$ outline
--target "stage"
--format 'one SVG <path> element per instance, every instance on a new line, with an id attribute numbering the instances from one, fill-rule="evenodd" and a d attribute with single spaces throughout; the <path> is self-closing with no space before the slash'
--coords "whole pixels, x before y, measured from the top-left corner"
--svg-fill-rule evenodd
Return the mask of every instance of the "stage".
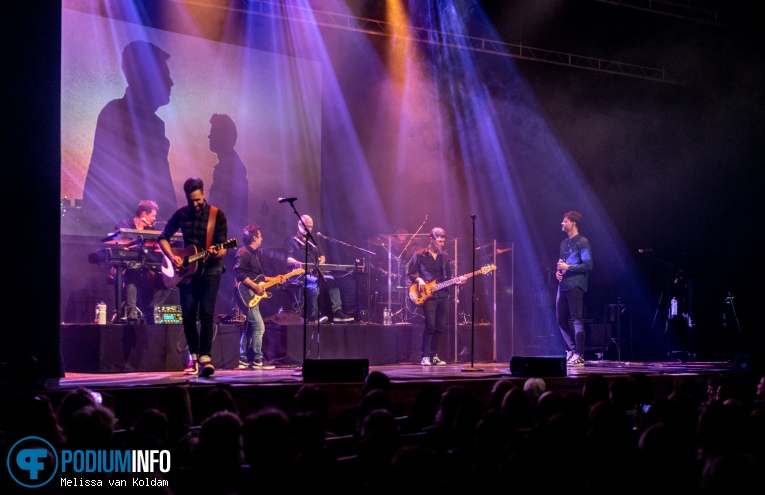
<path id="1" fill-rule="evenodd" d="M 425 383 L 434 383 L 443 390 L 452 385 L 462 385 L 485 404 L 495 381 L 504 378 L 521 388 L 530 375 L 521 368 L 512 369 L 509 362 L 468 361 L 463 363 L 450 362 L 446 365 L 425 367 L 411 361 L 394 364 L 370 365 L 363 359 L 309 359 L 312 364 L 322 364 L 309 380 L 302 365 L 274 363 L 275 368 L 266 370 L 237 370 L 221 367 L 219 361 L 214 375 L 208 378 L 182 375 L 181 370 L 146 372 L 113 372 L 91 373 L 67 371 L 64 377 L 41 390 L 55 405 L 71 390 L 81 386 L 102 393 L 105 403 L 114 409 L 122 426 L 129 426 L 143 410 L 155 406 L 162 390 L 169 385 L 181 385 L 189 388 L 194 414 L 200 414 L 206 394 L 215 387 L 224 387 L 231 391 L 241 411 L 250 411 L 266 406 L 275 406 L 287 411 L 292 411 L 296 392 L 306 383 L 316 383 L 328 393 L 330 403 L 328 421 L 335 421 L 345 409 L 359 405 L 361 398 L 362 376 L 371 371 L 381 371 L 391 378 L 391 399 L 404 414 L 411 411 L 417 396 Z M 707 377 L 713 375 L 746 373 L 748 363 L 732 361 L 714 362 L 687 362 L 673 361 L 649 362 L 600 360 L 586 362 L 584 366 L 563 367 L 563 372 L 543 377 L 548 389 L 564 394 L 581 391 L 587 374 L 603 374 L 611 384 L 615 379 L 635 373 L 647 375 L 656 397 L 666 397 L 674 388 L 679 377 L 693 376 L 701 389 L 705 389 Z M 548 361 L 554 368 L 564 360 L 562 356 L 534 357 Z"/>

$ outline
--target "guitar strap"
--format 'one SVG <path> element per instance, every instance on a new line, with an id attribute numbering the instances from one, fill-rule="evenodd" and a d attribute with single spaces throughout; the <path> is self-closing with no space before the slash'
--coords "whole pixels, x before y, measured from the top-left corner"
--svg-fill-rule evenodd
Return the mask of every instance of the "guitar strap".
<path id="1" fill-rule="evenodd" d="M 210 207 L 210 212 L 208 217 L 207 232 L 205 249 L 208 249 L 212 244 L 212 240 L 218 208 L 212 205 Z"/>

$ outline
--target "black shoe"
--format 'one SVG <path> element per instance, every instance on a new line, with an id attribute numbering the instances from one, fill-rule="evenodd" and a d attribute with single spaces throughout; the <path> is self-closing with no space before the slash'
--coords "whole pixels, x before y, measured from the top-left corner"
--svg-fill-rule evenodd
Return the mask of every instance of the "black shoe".
<path id="1" fill-rule="evenodd" d="M 354 318 L 347 315 L 341 311 L 338 311 L 333 314 L 333 322 L 338 323 L 353 322 Z"/>

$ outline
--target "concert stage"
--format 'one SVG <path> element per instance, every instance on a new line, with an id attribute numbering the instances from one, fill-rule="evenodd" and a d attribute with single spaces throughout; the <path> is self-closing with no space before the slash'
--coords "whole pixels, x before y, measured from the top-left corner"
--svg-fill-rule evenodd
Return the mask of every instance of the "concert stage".
<path id="1" fill-rule="evenodd" d="M 307 380 L 302 367 L 303 326 L 269 326 L 264 337 L 264 350 L 269 361 L 276 369 L 260 370 L 233 370 L 237 363 L 238 325 L 218 325 L 213 354 L 217 372 L 207 379 L 182 375 L 186 352 L 180 325 L 65 325 L 62 329 L 62 348 L 66 369 L 65 376 L 42 391 L 56 404 L 69 390 L 84 387 L 101 392 L 117 414 L 122 425 L 129 425 L 142 410 L 155 406 L 161 390 L 170 385 L 188 386 L 195 412 L 200 411 L 206 394 L 214 387 L 223 386 L 231 390 L 242 412 L 272 404 L 289 412 L 293 406 L 295 394 L 305 382 L 317 383 L 328 393 L 330 401 L 329 420 L 335 419 L 347 408 L 359 405 L 362 383 L 358 371 L 380 371 L 391 377 L 391 399 L 404 414 L 411 410 L 417 395 L 425 383 L 434 383 L 443 389 L 456 384 L 464 386 L 483 402 L 487 401 L 493 384 L 500 378 L 507 378 L 520 388 L 530 375 L 510 363 L 487 360 L 448 361 L 448 365 L 424 367 L 419 365 L 419 353 L 414 354 L 419 338 L 415 326 L 347 325 L 322 325 L 314 332 L 308 327 L 309 360 L 323 371 L 318 380 Z M 718 362 L 691 362 L 671 361 L 651 362 L 599 360 L 586 362 L 584 366 L 563 367 L 563 372 L 542 376 L 549 389 L 562 393 L 581 392 L 585 377 L 592 373 L 603 374 L 609 382 L 632 373 L 647 375 L 656 397 L 667 397 L 680 377 L 693 376 L 703 389 L 708 376 L 719 374 L 743 374 L 748 371 L 748 362 L 735 360 Z M 562 361 L 562 356 L 532 357 L 556 365 Z M 161 370 L 137 370 L 146 366 L 165 367 Z M 323 382 L 321 376 L 332 377 Z"/>

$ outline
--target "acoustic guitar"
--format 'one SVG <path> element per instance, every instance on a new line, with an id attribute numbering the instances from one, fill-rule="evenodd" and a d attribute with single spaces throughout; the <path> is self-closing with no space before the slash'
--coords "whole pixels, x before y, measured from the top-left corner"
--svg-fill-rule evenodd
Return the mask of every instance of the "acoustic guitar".
<path id="1" fill-rule="evenodd" d="M 183 257 L 183 262 L 182 267 L 176 270 L 171 259 L 163 254 L 163 261 L 161 271 L 165 288 L 175 288 L 181 281 L 194 275 L 198 272 L 203 264 L 199 260 L 206 258 L 210 249 L 204 250 L 200 250 L 195 244 L 181 249 L 172 248 L 173 255 Z M 233 238 L 215 246 L 218 250 L 236 247 L 237 243 L 237 239 Z"/>
<path id="2" fill-rule="evenodd" d="M 262 299 L 271 297 L 270 293 L 266 292 L 262 295 L 258 295 L 248 286 L 241 282 L 237 282 L 237 294 L 240 307 L 244 310 L 257 306 L 257 305 Z M 266 289 L 281 282 L 277 276 L 266 283 L 264 275 L 261 274 L 256 277 L 255 283 Z M 305 273 L 305 269 L 296 269 L 282 276 L 285 280 Z"/>
<path id="3" fill-rule="evenodd" d="M 489 264 L 474 272 L 450 279 L 446 281 L 438 283 L 434 280 L 426 283 L 424 291 L 420 292 L 418 289 L 418 284 L 412 284 L 409 289 L 409 295 L 410 299 L 415 305 L 420 306 L 428 299 L 431 298 L 434 292 L 452 285 L 458 282 L 463 277 L 469 278 L 478 274 L 487 274 L 496 269 L 495 264 Z"/>

